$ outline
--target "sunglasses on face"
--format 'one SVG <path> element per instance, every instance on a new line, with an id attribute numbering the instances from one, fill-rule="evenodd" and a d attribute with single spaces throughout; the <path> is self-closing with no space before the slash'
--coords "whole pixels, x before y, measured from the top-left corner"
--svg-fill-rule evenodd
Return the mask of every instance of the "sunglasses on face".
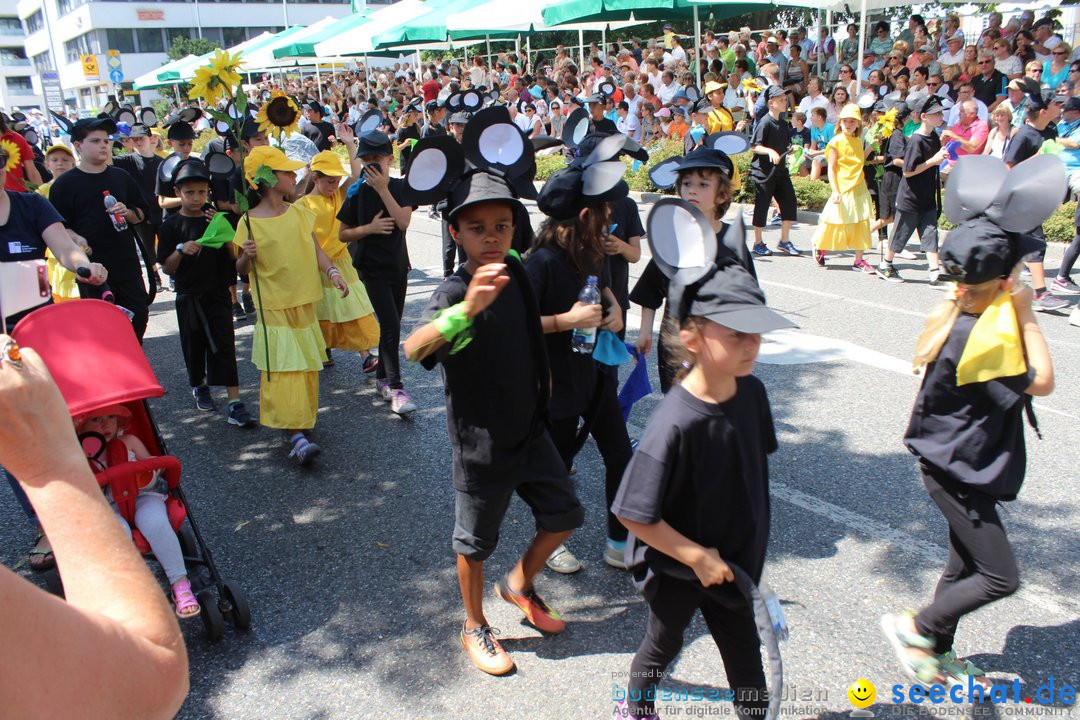
<path id="1" fill-rule="evenodd" d="M 1052 55 L 1059 56 L 1065 56 L 1066 54 L 1065 52 L 1061 52 L 1056 51 L 1052 52 Z"/>
<path id="2" fill-rule="evenodd" d="M 939 82 L 928 82 L 927 85 L 929 87 L 938 87 L 942 84 Z"/>
<path id="3" fill-rule="evenodd" d="M 979 63 L 978 64 L 982 65 L 989 64 L 990 64 L 994 61 L 988 60 L 981 60 L 977 62 Z"/>

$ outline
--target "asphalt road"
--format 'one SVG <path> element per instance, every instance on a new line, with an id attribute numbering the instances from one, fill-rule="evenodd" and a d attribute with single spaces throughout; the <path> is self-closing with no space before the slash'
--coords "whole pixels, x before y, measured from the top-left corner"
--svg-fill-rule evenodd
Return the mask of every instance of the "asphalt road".
<path id="1" fill-rule="evenodd" d="M 486 612 L 519 667 L 510 677 L 492 678 L 472 668 L 456 639 L 463 618 L 450 545 L 453 499 L 440 375 L 409 364 L 404 378 L 420 409 L 407 420 L 393 415 L 360 370 L 359 359 L 337 352 L 337 365 L 323 373 L 317 440 L 325 451 L 312 470 L 287 464 L 282 435 L 266 429 L 240 431 L 225 424 L 223 413 L 197 413 L 186 384 L 169 293 L 154 304 L 145 349 L 169 394 L 151 404 L 171 452 L 181 457 L 192 510 L 225 575 L 247 591 L 254 619 L 249 635 L 229 630 L 222 644 L 208 645 L 198 620 L 183 623 L 191 660 L 191 691 L 181 718 L 607 718 L 643 631 L 646 608 L 624 574 L 603 564 L 603 471 L 591 443 L 577 460 L 579 493 L 588 510 L 587 522 L 569 544 L 587 566 L 575 577 L 543 573 L 537 587 L 570 622 L 564 635 L 544 639 L 489 590 Z M 757 372 L 769 389 L 781 447 L 771 460 L 773 511 L 767 580 L 782 599 L 793 635 L 782 647 L 789 717 L 842 717 L 853 711 L 845 689 L 860 676 L 877 685 L 876 715 L 963 713 L 965 706 L 892 704 L 890 686 L 905 681 L 877 623 L 882 612 L 916 607 L 927 600 L 945 561 L 947 529 L 922 487 L 901 439 L 918 385 L 908 363 L 924 316 L 943 294 L 927 286 L 921 267 L 907 284 L 894 285 L 850 271 L 850 257 L 820 271 L 808 255 L 762 259 L 757 266 L 771 305 L 799 323 L 801 329 L 766 339 Z M 1002 510 L 1021 568 L 1022 590 L 962 621 L 956 646 L 1001 682 L 1022 682 L 1021 703 L 998 707 L 997 715 L 1070 712 L 1058 702 L 1048 709 L 1022 703 L 1043 684 L 1080 685 L 1080 554 L 1079 445 L 1080 329 L 1066 324 L 1066 313 L 1040 315 L 1056 364 L 1058 392 L 1035 403 L 1045 439 L 1028 432 L 1028 478 L 1020 498 Z M 410 329 L 441 276 L 438 227 L 420 210 L 408 233 L 413 270 L 404 325 Z M 726 686 L 720 658 L 702 622 L 694 621 L 666 687 L 709 690 Z M 489 568 L 491 582 L 510 567 L 530 537 L 533 523 L 524 504 L 514 501 Z M 32 536 L 10 496 L 0 503 L 0 559 L 11 567 L 21 563 Z M 258 378 L 250 362 L 251 322 L 237 328 L 244 398 L 255 411 Z M 680 702 L 666 704 L 664 717 L 729 715 L 728 703 Z M 630 419 L 638 434 L 659 400 L 658 393 L 637 404 Z M 808 249 L 812 227 L 794 232 L 795 244 Z M 1052 247 L 1047 265 L 1056 268 L 1061 249 Z M 630 336 L 637 334 L 638 317 L 631 315 Z"/>

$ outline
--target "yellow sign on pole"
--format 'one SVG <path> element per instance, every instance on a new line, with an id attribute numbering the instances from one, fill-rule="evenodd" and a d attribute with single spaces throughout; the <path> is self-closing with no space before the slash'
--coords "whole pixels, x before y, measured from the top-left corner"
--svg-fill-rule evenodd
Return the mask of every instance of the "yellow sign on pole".
<path id="1" fill-rule="evenodd" d="M 82 65 L 85 79 L 90 80 L 99 80 L 99 69 L 97 56 L 93 54 L 81 56 Z"/>

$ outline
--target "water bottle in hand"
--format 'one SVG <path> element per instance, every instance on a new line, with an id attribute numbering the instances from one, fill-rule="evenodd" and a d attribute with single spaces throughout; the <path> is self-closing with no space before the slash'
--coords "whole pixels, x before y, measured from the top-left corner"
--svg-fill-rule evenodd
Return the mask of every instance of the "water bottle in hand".
<path id="1" fill-rule="evenodd" d="M 574 351 L 583 354 L 592 354 L 596 342 L 597 328 L 575 328 L 572 333 L 571 346 Z M 578 297 L 579 302 L 588 305 L 596 305 L 601 303 L 601 297 L 596 276 L 588 276 L 586 284 L 583 288 Z"/>
<path id="2" fill-rule="evenodd" d="M 111 196 L 110 191 L 103 191 L 104 200 L 104 204 L 106 211 L 109 215 L 115 230 L 122 231 L 128 229 L 128 224 L 122 215 L 113 212 L 113 209 L 118 203 L 115 197 Z"/>

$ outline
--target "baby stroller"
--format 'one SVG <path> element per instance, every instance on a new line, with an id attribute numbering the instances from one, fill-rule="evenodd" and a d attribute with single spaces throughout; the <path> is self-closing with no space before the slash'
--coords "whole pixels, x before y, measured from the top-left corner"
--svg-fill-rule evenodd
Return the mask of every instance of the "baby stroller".
<path id="1" fill-rule="evenodd" d="M 210 642 L 218 642 L 224 635 L 226 618 L 242 631 L 249 630 L 251 618 L 247 599 L 235 583 L 223 580 L 194 519 L 180 484 L 181 462 L 168 454 L 162 437 L 151 415 L 146 399 L 164 394 L 123 312 L 110 303 L 98 300 L 80 300 L 48 306 L 33 312 L 20 321 L 11 333 L 20 345 L 35 349 L 46 363 L 73 416 L 112 405 L 123 405 L 132 415 L 126 434 L 135 434 L 155 457 L 133 462 L 113 463 L 96 477 L 103 488 L 108 485 L 122 516 L 130 522 L 134 543 L 145 556 L 150 552 L 149 544 L 132 522 L 139 478 L 158 470 L 166 478 L 168 487 L 166 506 L 171 526 L 177 533 L 189 578 L 201 610 L 200 615 Z M 63 587 L 56 568 L 46 574 L 48 590 L 62 597 Z"/>

